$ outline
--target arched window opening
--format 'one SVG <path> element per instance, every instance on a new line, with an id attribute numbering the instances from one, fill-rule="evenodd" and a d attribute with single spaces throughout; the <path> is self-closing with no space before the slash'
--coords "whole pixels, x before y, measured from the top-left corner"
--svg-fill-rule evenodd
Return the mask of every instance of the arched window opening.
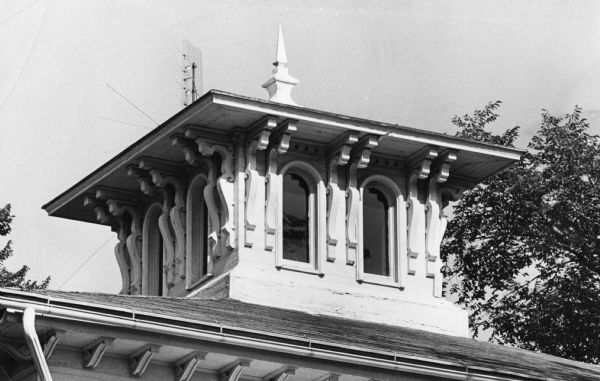
<path id="1" fill-rule="evenodd" d="M 384 193 L 372 186 L 365 187 L 363 195 L 363 271 L 366 273 L 385 276 L 390 276 L 390 205 Z"/>
<path id="2" fill-rule="evenodd" d="M 283 259 L 306 263 L 310 263 L 310 235 L 311 193 L 308 185 L 304 178 L 298 174 L 292 172 L 284 175 L 283 180 Z"/>
<path id="3" fill-rule="evenodd" d="M 186 255 L 186 286 L 188 289 L 192 288 L 201 280 L 209 274 L 209 264 L 210 266 L 208 236 L 210 232 L 210 224 L 208 208 L 205 198 L 205 189 L 207 182 L 205 176 L 199 176 L 191 182 L 188 192 L 186 203 L 186 216 L 187 214 L 186 233 L 187 244 Z"/>
<path id="4" fill-rule="evenodd" d="M 158 221 L 162 211 L 160 205 L 155 205 L 148 210 L 144 219 L 143 230 L 143 249 L 144 259 L 143 263 L 144 271 L 144 295 L 163 296 L 164 272 L 164 257 L 165 249 L 163 239 L 159 229 L 159 225 Z"/>

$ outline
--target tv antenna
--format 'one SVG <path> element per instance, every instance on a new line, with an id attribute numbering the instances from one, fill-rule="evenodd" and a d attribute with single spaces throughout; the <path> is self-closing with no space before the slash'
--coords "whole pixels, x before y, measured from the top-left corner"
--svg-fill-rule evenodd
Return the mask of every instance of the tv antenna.
<path id="1" fill-rule="evenodd" d="M 182 78 L 181 101 L 183 108 L 194 102 L 198 97 L 198 93 L 202 91 L 202 57 L 200 49 L 199 49 L 187 40 L 183 39 L 182 62 Z"/>

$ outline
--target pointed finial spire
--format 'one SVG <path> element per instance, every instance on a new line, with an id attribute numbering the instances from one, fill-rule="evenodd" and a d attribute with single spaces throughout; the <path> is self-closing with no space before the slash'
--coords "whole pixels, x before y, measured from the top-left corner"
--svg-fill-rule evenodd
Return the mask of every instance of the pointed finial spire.
<path id="1" fill-rule="evenodd" d="M 282 29 L 281 24 L 279 24 L 279 30 L 277 46 L 276 58 L 276 62 L 273 63 L 276 67 L 279 63 L 287 65 L 287 56 L 284 41 Z"/>
<path id="2" fill-rule="evenodd" d="M 299 83 L 299 81 L 288 73 L 287 62 L 287 58 L 281 25 L 280 23 L 277 45 L 276 60 L 273 64 L 275 67 L 273 74 L 262 86 L 264 88 L 268 91 L 270 101 L 294 105 L 297 105 L 291 97 L 291 91 L 295 85 Z"/>

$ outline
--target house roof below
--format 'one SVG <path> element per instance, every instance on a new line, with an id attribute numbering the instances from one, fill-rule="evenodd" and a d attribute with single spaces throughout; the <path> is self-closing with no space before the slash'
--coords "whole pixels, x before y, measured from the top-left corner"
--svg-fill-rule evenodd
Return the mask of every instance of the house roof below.
<path id="1" fill-rule="evenodd" d="M 228 299 L 148 297 L 90 293 L 47 291 L 24 292 L 0 288 L 0 307 L 17 302 L 42 307 L 47 309 L 77 311 L 145 323 L 178 327 L 267 342 L 284 347 L 310 348 L 316 352 L 338 353 L 385 362 L 394 362 L 417 366 L 427 366 L 449 371 L 488 375 L 499 379 L 580 380 L 600 379 L 600 367 L 533 352 L 495 344 L 412 329 L 357 321 L 250 304 Z M 41 313 L 45 317 L 51 317 L 50 313 Z"/>

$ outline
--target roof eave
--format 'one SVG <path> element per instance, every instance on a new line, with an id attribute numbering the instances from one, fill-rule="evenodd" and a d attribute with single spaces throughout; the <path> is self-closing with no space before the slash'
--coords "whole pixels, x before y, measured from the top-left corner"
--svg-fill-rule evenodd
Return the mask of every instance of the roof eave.
<path id="1" fill-rule="evenodd" d="M 512 162 L 519 160 L 526 151 L 513 148 L 493 145 L 428 131 L 342 115 L 298 106 L 277 103 L 266 100 L 242 96 L 218 90 L 210 90 L 192 104 L 173 116 L 149 133 L 138 140 L 52 200 L 41 207 L 51 216 L 55 215 L 59 209 L 76 197 L 80 196 L 92 186 L 123 166 L 138 152 L 170 134 L 189 119 L 211 104 L 215 104 L 242 110 L 250 111 L 308 122 L 325 124 L 332 127 L 394 139 L 408 141 L 462 151 L 466 151 L 495 157 L 507 161 L 506 167 Z"/>

